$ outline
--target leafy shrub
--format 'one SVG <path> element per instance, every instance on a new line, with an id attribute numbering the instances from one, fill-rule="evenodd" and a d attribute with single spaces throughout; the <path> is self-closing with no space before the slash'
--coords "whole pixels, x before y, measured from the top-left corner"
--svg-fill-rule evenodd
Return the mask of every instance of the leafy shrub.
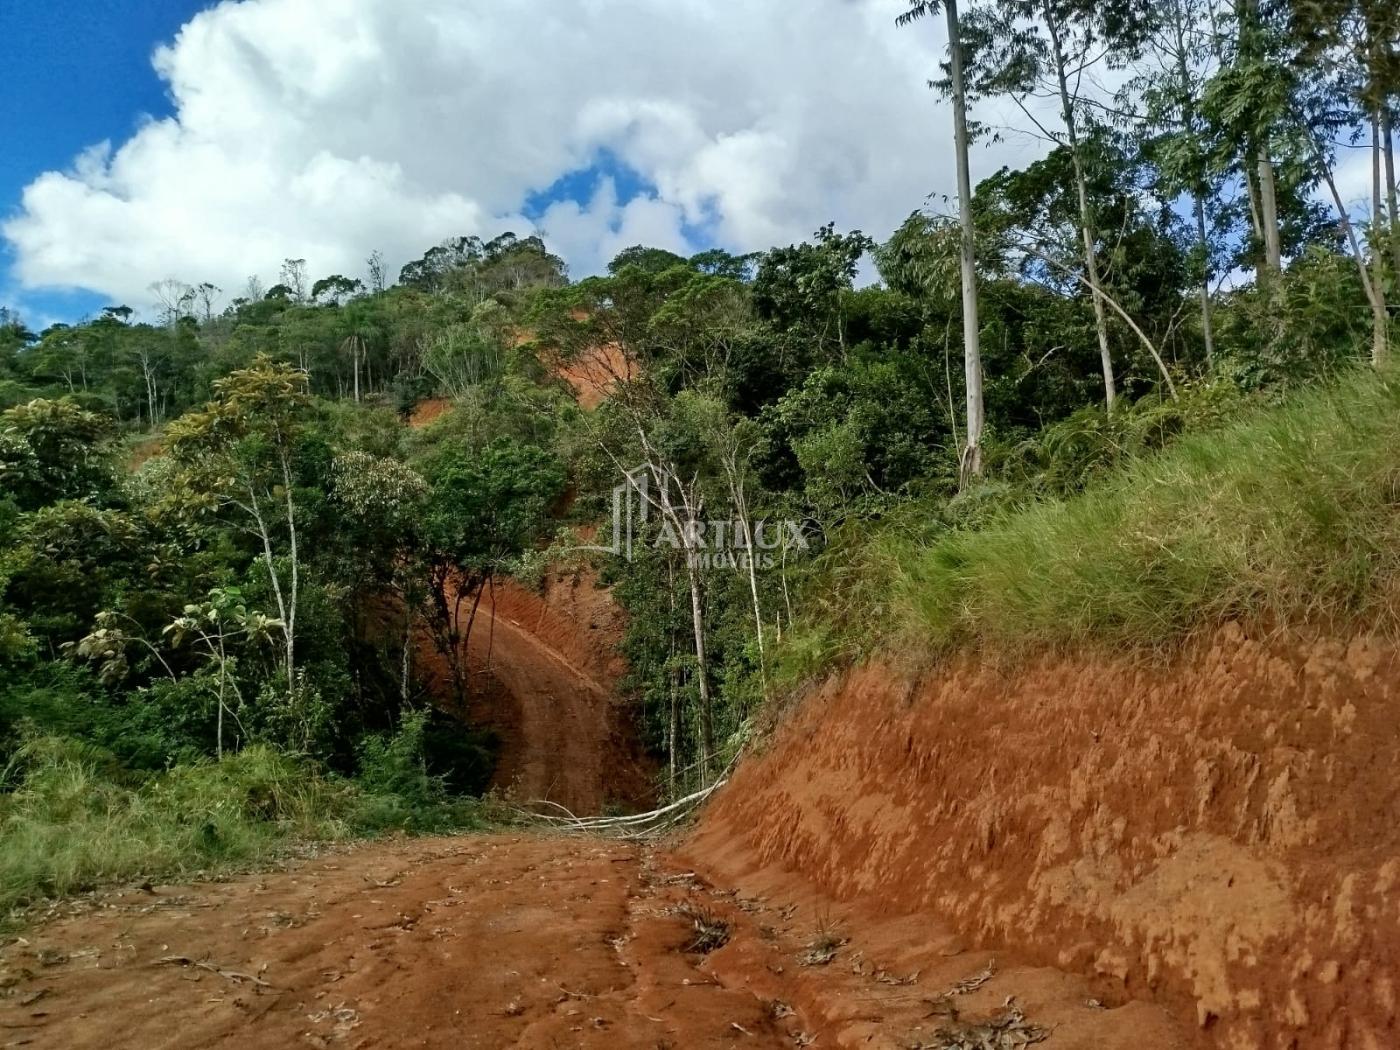
<path id="1" fill-rule="evenodd" d="M 0 794 L 0 909 L 44 896 L 74 893 L 114 880 L 181 874 L 261 857 L 292 840 L 335 838 L 349 833 L 347 819 L 355 793 L 352 787 L 326 780 L 307 767 L 267 747 L 255 747 L 220 761 L 186 765 L 146 780 L 124 770 L 110 752 L 66 738 L 41 736 L 29 738 L 10 761 L 5 778 L 16 785 L 10 794 Z"/>
<path id="2" fill-rule="evenodd" d="M 429 737 L 430 715 L 423 711 L 404 712 L 397 729 L 391 733 L 365 735 L 357 745 L 358 765 L 357 781 L 364 793 L 359 800 L 354 818 L 356 824 L 368 830 L 395 828 L 425 830 L 476 825 L 480 823 L 480 805 L 475 800 L 450 797 L 445 775 L 429 773 L 425 742 Z"/>

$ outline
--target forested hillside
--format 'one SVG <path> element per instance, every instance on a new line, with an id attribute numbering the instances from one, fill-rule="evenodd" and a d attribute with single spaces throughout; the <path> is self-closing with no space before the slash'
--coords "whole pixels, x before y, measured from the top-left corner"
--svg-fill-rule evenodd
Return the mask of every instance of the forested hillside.
<path id="1" fill-rule="evenodd" d="M 375 253 L 359 275 L 317 275 L 289 257 L 275 286 L 223 291 L 191 274 L 151 285 L 154 308 L 115 303 L 84 322 L 32 331 L 11 311 L 0 320 L 0 822 L 0 904 L 71 889 L 108 876 L 253 856 L 286 839 L 471 823 L 493 767 L 495 742 L 466 718 L 479 671 L 465 656 L 483 599 L 508 577 L 530 588 L 547 569 L 596 571 L 627 614 L 623 686 L 668 798 L 712 782 L 773 703 L 820 669 L 905 639 L 930 650 L 1091 642 L 1155 646 L 1226 618 L 1390 618 L 1396 396 L 1387 363 L 1400 270 L 1392 133 L 1397 84 L 1397 15 L 1388 5 L 1025 3 L 995 0 L 955 15 L 912 3 L 902 33 L 941 13 L 957 33 L 941 90 L 954 98 L 958 128 L 929 127 L 930 149 L 954 136 L 963 161 L 979 137 L 1023 132 L 1047 143 L 1041 160 L 984 178 L 955 217 L 932 201 L 894 231 L 817 230 L 808 241 L 749 255 L 629 247 L 600 274 L 575 280 L 539 236 L 450 237 L 392 275 Z M 1011 130 L 965 120 L 979 102 L 1013 103 L 1026 120 Z M 1362 207 L 1338 179 L 1365 152 L 1374 174 Z M 430 688 L 419 665 L 424 646 L 450 671 L 446 687 Z M 406 425 L 426 398 L 451 406 L 426 426 Z"/>

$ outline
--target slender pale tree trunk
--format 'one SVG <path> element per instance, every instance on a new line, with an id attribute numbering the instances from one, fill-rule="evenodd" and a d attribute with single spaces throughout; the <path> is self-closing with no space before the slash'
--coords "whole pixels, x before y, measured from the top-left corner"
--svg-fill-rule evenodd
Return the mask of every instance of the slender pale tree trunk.
<path id="1" fill-rule="evenodd" d="M 1199 292 L 1204 350 L 1208 366 L 1213 365 L 1214 355 L 1214 342 L 1210 290 L 1210 250 L 1207 225 L 1205 180 L 1198 173 L 1194 173 L 1193 200 L 1198 245 L 1202 259 L 1202 272 Z M 1178 0 L 1174 0 L 1172 8 L 1176 46 L 1177 65 L 1182 102 L 1182 124 L 1188 133 L 1194 132 L 1196 124 L 1194 101 L 1195 88 L 1188 65 L 1185 32 L 1185 17 Z"/>
<path id="2" fill-rule="evenodd" d="M 1387 234 L 1391 254 L 1393 279 L 1400 283 L 1400 229 L 1397 229 L 1397 223 L 1400 219 L 1400 213 L 1397 209 L 1397 184 L 1393 141 L 1394 123 L 1389 104 L 1382 106 L 1382 142 L 1385 176 L 1388 223 Z"/>
<path id="3" fill-rule="evenodd" d="M 1384 248 L 1382 241 L 1385 237 L 1385 225 L 1382 200 L 1382 161 L 1380 115 L 1373 110 L 1371 117 L 1372 159 L 1372 248 L 1371 254 L 1373 334 L 1373 363 L 1381 365 L 1388 357 L 1389 312 L 1385 301 Z"/>
<path id="4" fill-rule="evenodd" d="M 669 687 L 669 702 L 667 736 L 668 770 L 668 789 L 671 800 L 679 798 L 678 774 L 679 770 L 678 756 L 680 732 L 679 668 L 676 664 L 676 640 L 673 628 L 676 608 L 674 565 L 668 555 L 667 567 L 668 597 L 670 612 L 667 623 L 667 634 L 670 649 L 667 674 Z"/>
<path id="5" fill-rule="evenodd" d="M 1384 364 L 1388 357 L 1388 316 L 1383 289 L 1374 282 L 1354 226 L 1351 221 L 1327 159 L 1314 138 L 1311 143 L 1318 169 L 1329 190 L 1338 215 L 1338 220 L 1348 241 L 1356 263 L 1363 288 L 1371 308 L 1373 320 L 1373 338 L 1372 361 L 1377 366 Z"/>
<path id="6" fill-rule="evenodd" d="M 701 750 L 700 777 L 701 787 L 707 786 L 714 748 L 712 710 L 706 670 L 706 644 L 703 614 L 703 585 L 695 552 L 687 548 L 686 555 L 686 566 L 691 600 L 692 618 L 697 665 L 696 669 L 699 698 L 699 731 Z"/>
<path id="7" fill-rule="evenodd" d="M 1266 264 L 1272 275 L 1281 274 L 1281 242 L 1279 226 L 1276 182 L 1273 164 L 1266 149 L 1260 148 L 1258 163 L 1258 177 L 1260 193 L 1261 217 L 1263 228 Z"/>
<path id="8" fill-rule="evenodd" d="M 1214 366 L 1214 344 L 1212 310 L 1210 287 L 1209 267 L 1207 262 L 1203 267 L 1199 295 L 1201 310 L 1204 349 L 1208 366 Z M 1195 213 L 1198 239 L 1204 259 L 1209 260 L 1209 244 L 1206 220 L 1204 195 L 1198 192 L 1195 196 Z"/>
<path id="9" fill-rule="evenodd" d="M 966 397 L 967 442 L 960 466 L 960 479 L 963 484 L 982 473 L 982 437 L 984 425 L 983 375 L 980 353 L 980 329 L 969 157 L 969 140 L 967 124 L 963 58 L 957 0 L 943 0 L 947 24 L 954 123 L 955 157 L 960 227 L 960 266 Z"/>
<path id="10" fill-rule="evenodd" d="M 700 778 L 702 787 L 708 783 L 714 749 L 712 700 L 706 666 L 707 656 L 703 580 L 700 569 L 700 555 L 703 543 L 698 521 L 702 503 L 693 486 L 689 491 L 681 482 L 678 472 L 658 456 L 643 431 L 638 429 L 649 457 L 648 470 L 659 491 L 654 497 L 639 491 L 643 498 L 653 502 L 670 526 L 676 530 L 683 551 L 690 597 L 696 666 L 696 679 L 699 703 L 698 722 L 700 749 Z M 671 487 L 674 482 L 683 501 L 679 508 L 672 498 Z"/>
<path id="11" fill-rule="evenodd" d="M 1076 184 L 1086 276 L 1090 287 L 1105 388 L 1106 407 L 1111 411 L 1116 401 L 1116 384 L 1108 337 L 1107 316 L 1102 294 L 1096 247 L 1096 235 L 1092 218 L 1073 102 L 1069 91 L 1066 61 L 1060 41 L 1059 24 L 1047 2 L 1042 8 L 1049 35 L 1062 111 Z"/>
<path id="12" fill-rule="evenodd" d="M 295 690 L 295 631 L 299 592 L 299 564 L 298 537 L 289 458 L 285 448 L 281 455 L 285 510 L 289 542 L 289 593 L 286 611 L 286 666 L 289 691 Z"/>

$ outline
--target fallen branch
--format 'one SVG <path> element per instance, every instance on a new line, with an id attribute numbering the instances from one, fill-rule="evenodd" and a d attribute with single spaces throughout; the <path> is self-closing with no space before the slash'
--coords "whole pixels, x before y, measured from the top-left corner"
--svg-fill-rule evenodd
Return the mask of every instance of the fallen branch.
<path id="1" fill-rule="evenodd" d="M 156 965 L 169 964 L 184 966 L 191 966 L 208 971 L 235 983 L 248 982 L 262 988 L 273 989 L 272 985 L 258 976 L 232 970 L 221 968 L 207 961 L 195 960 L 183 955 L 169 955 L 156 960 Z"/>
<path id="2" fill-rule="evenodd" d="M 729 773 L 738 759 L 737 754 L 716 782 L 700 790 L 659 808 L 639 814 L 618 816 L 583 818 L 575 816 L 559 804 L 546 800 L 529 800 L 525 806 L 548 806 L 563 812 L 566 816 L 536 813 L 523 809 L 517 811 L 526 819 L 545 823 L 560 830 L 579 831 L 611 831 L 630 839 L 642 838 L 659 833 L 677 824 L 687 816 L 689 811 L 727 783 Z"/>

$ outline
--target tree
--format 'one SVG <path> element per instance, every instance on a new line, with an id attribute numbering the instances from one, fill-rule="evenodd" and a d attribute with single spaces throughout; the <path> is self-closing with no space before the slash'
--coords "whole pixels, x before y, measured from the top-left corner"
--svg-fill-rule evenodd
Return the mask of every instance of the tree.
<path id="1" fill-rule="evenodd" d="M 500 305 L 492 299 L 476 307 L 466 322 L 449 325 L 436 334 L 422 351 L 422 366 L 438 383 L 441 389 L 450 397 L 463 398 L 473 388 L 499 379 L 503 368 L 506 319 Z"/>
<path id="2" fill-rule="evenodd" d="M 98 499 L 114 485 L 108 440 L 113 432 L 111 420 L 80 407 L 73 399 L 66 397 L 58 400 L 36 399 L 0 412 L 0 483 L 23 509 L 33 509 L 61 500 Z"/>
<path id="3" fill-rule="evenodd" d="M 370 294 L 378 295 L 384 292 L 387 286 L 386 270 L 382 253 L 376 249 L 369 256 L 366 261 L 366 266 Z"/>
<path id="4" fill-rule="evenodd" d="M 348 278 L 338 273 L 317 280 L 311 287 L 311 299 L 319 303 L 340 306 L 345 300 L 364 292 L 364 285 L 360 280 Z"/>
<path id="5" fill-rule="evenodd" d="M 156 297 L 160 322 L 173 329 L 181 318 L 189 315 L 195 301 L 195 289 L 184 282 L 174 278 L 166 278 L 149 284 L 148 290 Z"/>
<path id="6" fill-rule="evenodd" d="M 171 423 L 166 434 L 168 452 L 182 470 L 177 484 L 169 495 L 168 508 L 180 515 L 229 508 L 237 513 L 244 528 L 256 539 L 278 611 L 277 625 L 283 637 L 284 669 L 289 693 L 296 691 L 296 636 L 300 583 L 300 558 L 294 470 L 299 432 L 310 402 L 306 373 L 260 355 L 249 368 L 235 371 L 214 383 L 215 398 L 201 410 L 190 412 Z M 285 558 L 279 558 L 276 549 L 285 543 Z"/>
<path id="7" fill-rule="evenodd" d="M 310 297 L 306 260 L 301 258 L 289 258 L 284 260 L 280 272 L 280 286 L 286 289 L 287 297 L 298 304 L 307 302 Z"/>
<path id="8" fill-rule="evenodd" d="M 953 109 L 955 162 L 959 216 L 959 263 L 963 334 L 966 406 L 966 442 L 960 465 L 960 476 L 965 479 L 982 475 L 982 439 L 985 415 L 978 307 L 975 238 L 969 165 L 969 137 L 967 117 L 967 95 L 964 79 L 964 60 L 957 0 L 942 0 L 946 18 L 948 37 L 948 92 Z M 896 20 L 902 26 L 937 13 L 938 0 L 910 0 L 908 10 Z"/>
<path id="9" fill-rule="evenodd" d="M 1132 0 L 999 0 L 974 10 L 963 23 L 976 94 L 1008 95 L 1046 139 L 1068 149 L 1076 186 L 1085 281 L 1091 292 L 1107 407 L 1111 410 L 1117 395 L 1100 266 L 1096 218 L 1091 207 L 1083 149 L 1088 102 L 1082 92 L 1085 74 L 1102 61 L 1119 65 L 1136 54 L 1144 32 L 1146 9 Z M 1055 132 L 1036 119 L 1026 102 L 1033 96 L 1055 98 L 1059 105 L 1060 128 Z"/>
<path id="10" fill-rule="evenodd" d="M 429 488 L 422 515 L 422 535 L 429 579 L 427 619 L 435 644 L 449 664 L 458 705 L 466 704 L 467 669 L 463 658 L 483 592 L 547 531 L 550 509 L 564 487 L 564 472 L 553 456 L 536 446 L 500 439 L 478 452 L 454 446 L 444 448 L 423 463 Z M 463 622 L 463 606 L 469 604 L 468 616 Z"/>
<path id="11" fill-rule="evenodd" d="M 424 599 L 422 578 L 427 574 L 421 558 L 421 522 L 428 486 L 420 474 L 399 461 L 353 449 L 336 456 L 333 465 L 333 500 L 343 512 L 344 532 L 348 541 L 347 562 L 353 591 L 361 601 L 374 601 L 386 591 L 396 596 L 404 609 L 400 670 L 400 700 L 408 703 L 414 612 Z"/>
<path id="12" fill-rule="evenodd" d="M 627 266 L 636 266 L 648 273 L 659 273 L 676 266 L 688 266 L 687 260 L 683 257 L 665 249 L 644 246 L 639 244 L 622 250 L 609 262 L 607 269 L 610 274 L 615 275 Z"/>
<path id="13" fill-rule="evenodd" d="M 1205 0 L 1167 0 L 1150 30 L 1151 51 L 1159 66 L 1140 75 L 1119 98 L 1135 93 L 1142 98 L 1145 149 L 1155 162 L 1158 175 L 1158 193 L 1169 199 L 1184 191 L 1191 198 L 1196 244 L 1192 264 L 1198 284 L 1198 299 L 1206 364 L 1214 363 L 1215 347 L 1211 286 L 1213 255 L 1208 212 L 1214 191 L 1210 160 L 1211 142 L 1201 113 L 1203 88 L 1217 53 L 1213 7 Z"/>
<path id="14" fill-rule="evenodd" d="M 205 601 L 186 605 L 182 614 L 165 627 L 164 632 L 176 648 L 191 639 L 196 642 L 216 679 L 217 726 L 216 731 L 216 756 L 222 759 L 224 744 L 224 716 L 227 711 L 236 721 L 244 700 L 233 672 L 236 659 L 229 649 L 236 644 L 263 640 L 284 624 L 248 607 L 241 590 L 233 587 L 211 589 Z M 236 708 L 229 704 L 230 693 L 239 702 Z M 247 733 L 240 721 L 239 727 L 246 739 Z"/>
<path id="15" fill-rule="evenodd" d="M 753 304 L 758 316 L 783 331 L 805 340 L 810 339 L 825 357 L 833 348 L 844 358 L 847 348 L 843 295 L 851 290 L 860 259 L 874 247 L 874 242 L 859 231 L 838 235 L 833 224 L 828 224 L 815 232 L 815 242 L 772 249 L 762 257 L 752 285 Z"/>
<path id="16" fill-rule="evenodd" d="M 222 293 L 222 289 L 206 280 L 193 288 L 194 301 L 199 305 L 202 323 L 208 324 L 212 321 L 214 314 L 214 305 Z"/>

